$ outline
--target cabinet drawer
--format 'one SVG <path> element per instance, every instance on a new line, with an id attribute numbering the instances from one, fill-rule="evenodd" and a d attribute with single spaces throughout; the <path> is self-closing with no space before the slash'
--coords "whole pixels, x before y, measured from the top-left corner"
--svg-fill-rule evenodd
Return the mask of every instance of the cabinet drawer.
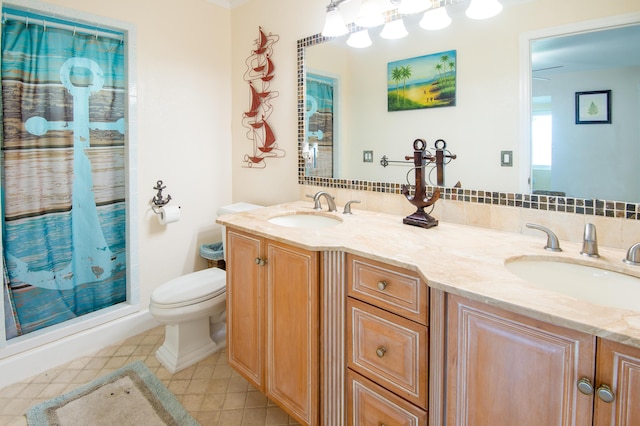
<path id="1" fill-rule="evenodd" d="M 427 327 L 348 297 L 347 304 L 347 341 L 348 367 L 417 405 L 426 409 L 427 405 L 427 368 L 428 340 Z"/>
<path id="2" fill-rule="evenodd" d="M 377 426 L 382 425 L 427 426 L 427 412 L 409 403 L 401 398 L 352 371 L 348 369 L 347 374 L 348 402 L 347 413 L 349 426 Z"/>
<path id="3" fill-rule="evenodd" d="M 416 273 L 397 267 L 349 254 L 347 263 L 348 295 L 428 326 L 428 288 L 426 284 Z"/>

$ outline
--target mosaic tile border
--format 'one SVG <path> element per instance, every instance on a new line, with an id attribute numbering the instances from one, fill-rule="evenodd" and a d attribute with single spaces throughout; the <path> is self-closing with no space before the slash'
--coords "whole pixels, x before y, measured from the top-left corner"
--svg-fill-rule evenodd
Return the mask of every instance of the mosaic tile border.
<path id="1" fill-rule="evenodd" d="M 568 213 L 640 220 L 640 203 L 629 203 L 625 202 L 594 199 L 585 199 L 551 195 L 508 193 L 458 188 L 441 188 L 441 199 L 493 205 L 506 206 Z M 297 94 L 298 132 L 298 184 L 305 185 L 396 194 L 401 194 L 402 184 L 316 177 L 305 176 L 305 161 L 301 154 L 301 148 L 304 142 L 305 132 L 304 124 L 305 106 L 304 94 L 306 90 L 304 78 L 305 73 L 304 58 L 305 48 L 329 40 L 321 34 L 317 34 L 298 40 L 297 45 L 297 68 L 298 90 Z M 395 10 L 387 15 L 387 20 L 394 19 Z M 433 192 L 436 187 L 428 187 L 428 192 Z M 357 27 L 350 24 L 350 31 Z"/>
<path id="2" fill-rule="evenodd" d="M 600 216 L 636 220 L 640 220 L 640 204 L 596 199 L 586 199 L 558 196 L 498 192 L 458 188 L 450 188 L 440 187 L 441 194 L 440 199 L 492 205 L 515 207 L 538 210 Z M 298 184 L 323 187 L 395 194 L 402 194 L 402 184 L 312 177 L 301 176 Z M 428 186 L 427 191 L 431 193 L 438 187 Z M 410 185 L 410 191 L 414 191 L 414 186 Z"/>

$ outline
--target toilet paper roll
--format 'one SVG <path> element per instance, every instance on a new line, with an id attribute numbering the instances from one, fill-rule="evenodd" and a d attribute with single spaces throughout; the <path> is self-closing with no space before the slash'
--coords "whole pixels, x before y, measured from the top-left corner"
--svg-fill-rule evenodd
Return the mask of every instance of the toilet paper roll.
<path id="1" fill-rule="evenodd" d="M 173 206 L 164 206 L 159 209 L 160 212 L 158 216 L 159 223 L 163 225 L 170 223 L 177 222 L 180 218 L 180 206 L 171 205 Z"/>

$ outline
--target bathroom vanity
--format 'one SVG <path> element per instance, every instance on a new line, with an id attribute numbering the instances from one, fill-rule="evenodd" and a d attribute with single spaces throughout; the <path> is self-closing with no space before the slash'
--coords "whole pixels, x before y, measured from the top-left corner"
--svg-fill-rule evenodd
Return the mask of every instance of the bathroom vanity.
<path id="1" fill-rule="evenodd" d="M 318 291 L 320 278 L 318 266 L 319 253 L 260 237 L 234 229 L 227 229 L 227 278 L 228 282 L 227 291 L 227 345 L 230 365 L 239 372 L 254 386 L 304 424 L 319 424 L 319 303 Z"/>
<path id="2" fill-rule="evenodd" d="M 526 425 L 631 425 L 640 422 L 640 301 L 637 311 L 605 306 L 534 285 L 508 271 L 504 263 L 522 258 L 582 264 L 640 277 L 640 268 L 623 264 L 624 251 L 600 247 L 600 258 L 593 259 L 580 256 L 580 245 L 563 241 L 563 253 L 545 253 L 543 238 L 443 223 L 431 230 L 403 225 L 401 216 L 358 210 L 352 215 L 313 211 L 313 203 L 301 201 L 218 218 L 218 222 L 227 226 L 228 262 L 228 348 L 230 365 L 303 424 L 318 425 L 445 425 L 511 424 Z M 274 220 L 294 215 L 322 215 L 326 222 Z"/>

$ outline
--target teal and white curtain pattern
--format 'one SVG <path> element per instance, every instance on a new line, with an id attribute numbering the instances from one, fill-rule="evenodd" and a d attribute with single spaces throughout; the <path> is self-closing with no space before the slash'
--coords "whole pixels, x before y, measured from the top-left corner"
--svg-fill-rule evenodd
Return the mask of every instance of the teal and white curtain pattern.
<path id="1" fill-rule="evenodd" d="M 320 76 L 307 74 L 306 87 L 306 100 L 307 104 L 306 121 L 306 131 L 307 139 L 303 150 L 307 156 L 306 176 L 333 177 L 333 150 L 334 146 L 333 127 L 334 105 L 334 80 Z"/>
<path id="2" fill-rule="evenodd" d="M 4 272 L 5 326 L 8 339 L 126 301 L 125 179 L 125 109 L 126 89 L 124 43 L 121 37 L 105 37 L 75 30 L 73 22 L 65 29 L 38 19 L 13 19 L 11 10 L 3 10 L 1 66 L 2 103 L 2 234 Z"/>

